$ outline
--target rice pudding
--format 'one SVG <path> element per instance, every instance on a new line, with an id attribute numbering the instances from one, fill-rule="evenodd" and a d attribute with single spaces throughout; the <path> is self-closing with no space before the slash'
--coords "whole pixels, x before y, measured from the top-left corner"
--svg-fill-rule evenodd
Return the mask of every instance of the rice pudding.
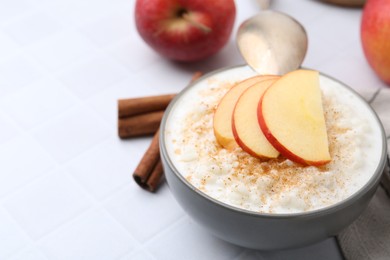
<path id="1" fill-rule="evenodd" d="M 310 211 L 330 206 L 347 198 L 364 186 L 372 176 L 378 166 L 382 152 L 382 140 L 381 129 L 371 111 L 363 101 L 337 81 L 322 75 L 320 77 L 324 113 L 326 122 L 331 160 L 328 164 L 319 167 L 302 165 L 281 157 L 274 159 L 258 159 L 245 152 L 239 147 L 227 150 L 216 141 L 213 130 L 213 116 L 219 101 L 235 83 L 255 75 L 248 67 L 238 67 L 224 71 L 202 79 L 181 95 L 174 105 L 166 122 L 165 137 L 167 151 L 175 167 L 193 186 L 209 196 L 222 202 L 240 208 L 261 213 L 294 213 Z"/>

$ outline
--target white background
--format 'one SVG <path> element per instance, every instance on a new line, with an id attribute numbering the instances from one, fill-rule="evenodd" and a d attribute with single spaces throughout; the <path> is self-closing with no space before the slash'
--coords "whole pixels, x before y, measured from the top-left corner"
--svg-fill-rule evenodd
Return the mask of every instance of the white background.
<path id="1" fill-rule="evenodd" d="M 303 249 L 281 252 L 258 252 L 234 246 L 215 238 L 187 217 L 171 195 L 165 183 L 155 195 L 145 192 L 133 183 L 132 172 L 150 142 L 150 138 L 141 138 L 125 141 L 119 140 L 116 133 L 117 99 L 131 97 L 178 92 L 188 83 L 193 72 L 200 70 L 205 73 L 222 67 L 244 63 L 237 50 L 234 40 L 234 35 L 239 24 L 260 10 L 255 0 L 237 1 L 237 19 L 231 40 L 219 54 L 205 61 L 192 64 L 173 63 L 157 55 L 142 42 L 135 29 L 133 11 L 135 0 L 0 0 L 0 259 L 174 259 L 281 259 L 285 258 L 334 259 L 340 257 L 333 239 Z M 384 87 L 369 67 L 362 52 L 359 33 L 361 10 L 343 8 L 327 5 L 314 0 L 274 0 L 270 8 L 290 14 L 303 24 L 309 35 L 309 50 L 303 65 L 321 71 L 342 81 L 356 89 Z"/>

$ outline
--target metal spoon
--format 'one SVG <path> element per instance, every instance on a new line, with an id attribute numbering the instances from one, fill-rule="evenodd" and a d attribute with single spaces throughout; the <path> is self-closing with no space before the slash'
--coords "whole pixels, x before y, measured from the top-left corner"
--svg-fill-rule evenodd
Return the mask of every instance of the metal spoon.
<path id="1" fill-rule="evenodd" d="M 301 65 L 306 54 L 308 42 L 306 32 L 302 25 L 294 19 L 283 13 L 268 10 L 261 12 L 257 15 L 243 22 L 238 30 L 237 37 L 237 43 L 240 51 L 247 64 L 260 74 L 271 74 L 282 75 L 297 68 Z"/>

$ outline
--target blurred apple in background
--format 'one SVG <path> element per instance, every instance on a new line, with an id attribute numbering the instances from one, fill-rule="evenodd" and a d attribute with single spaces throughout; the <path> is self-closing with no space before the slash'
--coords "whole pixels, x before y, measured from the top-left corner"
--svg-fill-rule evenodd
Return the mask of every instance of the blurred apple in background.
<path id="1" fill-rule="evenodd" d="M 390 0 L 368 0 L 363 11 L 361 27 L 361 39 L 364 52 L 369 63 L 378 76 L 387 84 L 390 85 Z"/>
<path id="2" fill-rule="evenodd" d="M 214 54 L 222 48 L 227 42 L 230 36 L 234 23 L 236 11 L 235 7 L 234 0 L 214 0 L 210 1 L 202 0 L 137 0 L 135 8 L 135 18 L 137 30 L 145 42 L 156 51 L 167 58 L 180 61 L 193 61 L 202 59 Z"/>

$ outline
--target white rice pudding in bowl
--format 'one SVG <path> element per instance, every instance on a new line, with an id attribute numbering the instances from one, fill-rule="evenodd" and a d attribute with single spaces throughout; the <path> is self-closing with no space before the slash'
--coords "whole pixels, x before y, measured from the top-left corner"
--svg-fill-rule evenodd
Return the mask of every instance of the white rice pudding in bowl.
<path id="1" fill-rule="evenodd" d="M 215 111 L 222 97 L 238 82 L 255 75 L 248 67 L 239 67 L 217 73 L 200 80 L 183 93 L 173 106 L 165 123 L 165 146 L 170 159 L 179 173 L 198 190 L 219 201 L 237 208 L 258 213 L 285 214 L 307 212 L 313 211 L 339 203 L 357 192 L 371 179 L 383 157 L 383 134 L 377 119 L 367 107 L 362 105 L 362 100 L 339 82 L 320 74 L 320 84 L 324 114 L 328 138 L 331 161 L 321 166 L 307 166 L 292 161 L 282 156 L 274 159 L 259 159 L 245 152 L 238 146 L 232 149 L 226 149 L 217 142 L 213 128 L 213 119 Z"/>

